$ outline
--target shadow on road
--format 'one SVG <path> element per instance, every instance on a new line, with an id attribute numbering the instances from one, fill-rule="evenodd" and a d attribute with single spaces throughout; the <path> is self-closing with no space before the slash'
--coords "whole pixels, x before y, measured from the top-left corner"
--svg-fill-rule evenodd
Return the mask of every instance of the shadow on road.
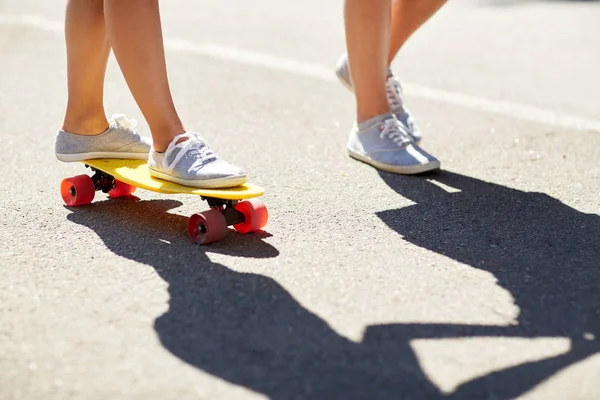
<path id="1" fill-rule="evenodd" d="M 111 251 L 123 257 L 152 266 L 169 285 L 169 310 L 155 321 L 155 328 L 164 347 L 187 363 L 220 378 L 276 399 L 399 399 L 486 398 L 507 399 L 525 391 L 562 368 L 599 350 L 598 341 L 583 340 L 583 334 L 594 333 L 599 338 L 598 279 L 597 268 L 600 255 L 593 239 L 600 230 L 599 217 L 580 213 L 545 195 L 525 193 L 454 174 L 444 173 L 435 178 L 463 191 L 449 194 L 424 179 L 382 175 L 384 180 L 401 194 L 416 201 L 417 205 L 378 214 L 389 226 L 417 245 L 446 255 L 467 264 L 492 272 L 513 295 L 521 309 L 519 325 L 515 327 L 436 324 L 394 324 L 369 327 L 359 344 L 338 335 L 324 321 L 301 305 L 276 281 L 258 274 L 237 272 L 209 260 L 206 251 L 256 258 L 278 257 L 279 252 L 256 235 L 231 234 L 223 241 L 207 248 L 192 244 L 185 234 L 186 218 L 166 212 L 180 205 L 178 201 L 108 201 L 73 209 L 68 219 L 95 231 Z M 409 342 L 421 338 L 492 336 L 535 337 L 541 335 L 573 338 L 573 349 L 566 354 L 500 371 L 464 384 L 454 394 L 444 395 L 424 374 Z"/>
<path id="2" fill-rule="evenodd" d="M 497 279 L 499 285 L 509 291 L 520 310 L 517 325 L 508 327 L 446 326 L 432 327 L 432 337 L 450 336 L 545 337 L 562 337 L 571 339 L 572 350 L 563 355 L 498 371 L 462 386 L 456 393 L 458 398 L 480 398 L 489 396 L 488 391 L 493 390 L 496 398 L 511 398 L 522 393 L 561 369 L 600 350 L 600 248 L 598 240 L 600 233 L 600 219 L 599 215 L 582 213 L 543 193 L 529 193 L 449 172 L 445 172 L 419 177 L 400 176 L 381 172 L 381 177 L 395 192 L 417 203 L 413 206 L 378 213 L 379 217 L 406 240 L 416 245 L 493 274 Z"/>

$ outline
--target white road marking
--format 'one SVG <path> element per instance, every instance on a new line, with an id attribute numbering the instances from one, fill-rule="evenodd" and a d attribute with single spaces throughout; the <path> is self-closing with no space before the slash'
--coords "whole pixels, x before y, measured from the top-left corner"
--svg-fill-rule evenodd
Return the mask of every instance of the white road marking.
<path id="1" fill-rule="evenodd" d="M 570 129 L 600 131 L 600 121 L 592 120 L 577 116 L 563 114 L 552 110 L 509 102 L 489 99 L 457 92 L 453 92 L 410 83 L 403 83 L 404 90 L 406 95 L 496 114 L 517 119 Z M 338 79 L 334 75 L 332 68 L 273 55 L 226 47 L 214 44 L 198 44 L 184 40 L 165 38 L 165 47 L 167 51 L 181 52 L 199 55 L 215 59 L 260 67 L 318 79 L 329 82 L 334 82 Z M 0 15 L 0 25 L 19 25 L 56 33 L 63 34 L 63 22 L 49 19 L 36 15 Z"/>

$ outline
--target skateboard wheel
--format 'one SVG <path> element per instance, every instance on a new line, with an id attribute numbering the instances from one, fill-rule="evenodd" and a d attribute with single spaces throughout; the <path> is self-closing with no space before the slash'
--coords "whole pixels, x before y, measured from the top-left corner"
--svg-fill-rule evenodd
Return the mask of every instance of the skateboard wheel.
<path id="1" fill-rule="evenodd" d="M 245 218 L 244 222 L 233 225 L 234 229 L 241 233 L 247 233 L 259 230 L 267 224 L 268 218 L 268 211 L 262 200 L 258 199 L 250 199 L 236 204 L 234 208 L 243 214 Z"/>
<path id="2" fill-rule="evenodd" d="M 115 180 L 115 187 L 108 192 L 108 195 L 112 198 L 114 198 L 126 196 L 130 195 L 135 192 L 136 188 L 135 186 L 128 184 L 118 180 Z"/>
<path id="3" fill-rule="evenodd" d="M 227 223 L 223 214 L 217 210 L 210 210 L 204 212 L 192 215 L 188 222 L 188 233 L 191 240 L 199 244 L 206 244 L 218 241 L 224 238 L 228 231 Z"/>
<path id="4" fill-rule="evenodd" d="M 64 179 L 61 183 L 61 195 L 66 205 L 72 207 L 91 203 L 93 201 L 95 194 L 95 186 L 92 178 L 87 175 L 81 175 Z"/>

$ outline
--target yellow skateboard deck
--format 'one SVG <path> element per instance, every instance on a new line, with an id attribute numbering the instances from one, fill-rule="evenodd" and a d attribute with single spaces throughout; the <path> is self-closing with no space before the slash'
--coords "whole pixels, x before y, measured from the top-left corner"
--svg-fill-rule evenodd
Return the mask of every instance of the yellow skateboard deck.
<path id="1" fill-rule="evenodd" d="M 146 160 L 106 159 L 83 160 L 82 163 L 111 175 L 116 179 L 139 188 L 166 194 L 183 194 L 198 195 L 204 197 L 232 200 L 240 200 L 253 198 L 262 196 L 265 191 L 259 186 L 247 183 L 239 186 L 225 189 L 200 189 L 161 180 L 150 176 L 147 165 Z"/>
<path id="2" fill-rule="evenodd" d="M 133 193 L 136 187 L 164 194 L 183 194 L 196 195 L 207 201 L 210 209 L 193 215 L 188 219 L 188 233 L 191 240 L 202 245 L 221 240 L 227 234 L 229 225 L 241 233 L 249 233 L 262 229 L 268 221 L 268 211 L 262 200 L 256 198 L 264 195 L 264 189 L 250 183 L 226 189 L 199 189 L 161 180 L 151 177 L 145 160 L 105 159 L 81 160 L 94 171 L 93 177 L 86 174 L 63 179 L 60 187 L 61 195 L 67 206 L 72 207 L 90 204 L 93 200 L 97 191 L 102 191 L 112 198 L 127 196 Z"/>

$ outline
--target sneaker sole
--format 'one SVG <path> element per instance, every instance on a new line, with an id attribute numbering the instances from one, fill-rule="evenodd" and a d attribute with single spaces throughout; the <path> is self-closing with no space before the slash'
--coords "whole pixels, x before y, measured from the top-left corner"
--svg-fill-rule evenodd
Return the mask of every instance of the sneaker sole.
<path id="1" fill-rule="evenodd" d="M 187 180 L 179 178 L 148 168 L 150 176 L 166 181 L 177 183 L 184 186 L 193 187 L 201 189 L 222 189 L 236 187 L 245 184 L 247 180 L 246 177 L 231 177 L 200 181 L 198 180 Z"/>
<path id="2" fill-rule="evenodd" d="M 430 162 L 426 164 L 421 164 L 414 166 L 397 166 L 380 163 L 372 160 L 360 154 L 348 149 L 348 153 L 350 157 L 357 160 L 370 165 L 378 169 L 388 172 L 405 175 L 409 175 L 418 174 L 431 171 L 436 170 L 441 168 L 441 162 L 438 160 Z"/>
<path id="3" fill-rule="evenodd" d="M 84 161 L 90 159 L 100 159 L 104 158 L 113 159 L 133 159 L 148 160 L 148 153 L 134 153 L 112 152 L 91 152 L 87 153 L 65 154 L 55 153 L 56 157 L 59 161 L 68 162 L 73 162 Z"/>

